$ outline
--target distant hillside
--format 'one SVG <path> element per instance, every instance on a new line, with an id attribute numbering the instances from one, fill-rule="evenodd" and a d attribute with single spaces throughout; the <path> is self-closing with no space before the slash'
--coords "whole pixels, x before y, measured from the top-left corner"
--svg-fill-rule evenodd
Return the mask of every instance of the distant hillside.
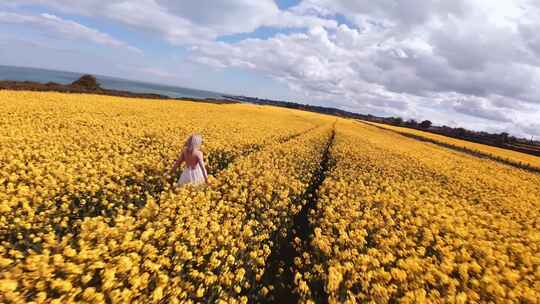
<path id="1" fill-rule="evenodd" d="M 175 98 L 160 94 L 150 93 L 138 93 L 127 91 L 107 89 L 101 87 L 101 85 L 93 75 L 84 75 L 70 84 L 61 84 L 53 82 L 44 83 L 29 81 L 14 81 L 6 80 L 0 81 L 0 90 L 31 91 L 36 91 L 70 93 L 83 93 L 103 95 L 123 97 L 155 99 L 187 100 L 201 102 L 216 103 L 220 104 L 231 103 L 238 103 L 232 100 L 218 99 L 209 98 L 203 99 L 188 97 Z"/>

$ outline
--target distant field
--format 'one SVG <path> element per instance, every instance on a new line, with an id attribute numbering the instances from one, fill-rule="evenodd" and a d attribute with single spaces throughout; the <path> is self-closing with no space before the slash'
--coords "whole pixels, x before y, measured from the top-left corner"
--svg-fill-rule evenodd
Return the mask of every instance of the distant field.
<path id="1" fill-rule="evenodd" d="M 242 104 L 223 105 L 71 94 L 0 91 L 0 303 L 46 302 L 123 303 L 133 302 L 150 303 L 215 302 L 230 303 L 283 302 L 371 302 L 433 303 L 504 302 L 539 303 L 540 284 L 540 175 L 495 161 L 416 140 L 363 123 L 312 113 L 273 107 Z M 204 135 L 204 149 L 212 182 L 207 188 L 170 189 L 171 180 L 164 177 L 187 136 L 194 131 Z M 416 134 L 539 167 L 540 161 L 535 157 L 422 132 Z"/>
<path id="2" fill-rule="evenodd" d="M 501 148 L 485 145 L 463 140 L 453 138 L 424 131 L 413 129 L 369 122 L 369 124 L 406 134 L 412 135 L 432 140 L 441 143 L 478 152 L 517 164 L 528 165 L 540 170 L 540 157 L 519 152 Z"/>

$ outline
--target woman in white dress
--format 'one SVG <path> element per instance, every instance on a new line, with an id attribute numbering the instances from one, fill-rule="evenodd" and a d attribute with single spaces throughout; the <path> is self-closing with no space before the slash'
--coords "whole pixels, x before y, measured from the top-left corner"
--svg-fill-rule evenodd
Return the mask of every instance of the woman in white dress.
<path id="1" fill-rule="evenodd" d="M 203 154 L 199 147 L 202 145 L 202 136 L 198 134 L 192 134 L 187 140 L 181 153 L 171 169 L 170 174 L 171 176 L 184 161 L 186 165 L 179 179 L 175 184 L 175 188 L 187 184 L 200 185 L 206 182 L 208 185 L 208 177 L 203 158 Z"/>

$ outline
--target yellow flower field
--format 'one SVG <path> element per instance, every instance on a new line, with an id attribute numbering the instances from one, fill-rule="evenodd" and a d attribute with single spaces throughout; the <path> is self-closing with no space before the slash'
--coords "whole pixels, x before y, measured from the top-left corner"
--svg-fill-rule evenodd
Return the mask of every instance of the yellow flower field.
<path id="1" fill-rule="evenodd" d="M 481 144 L 458 139 L 453 138 L 420 130 L 389 125 L 369 122 L 369 124 L 406 134 L 416 136 L 444 144 L 447 144 L 459 148 L 464 148 L 468 150 L 488 155 L 519 165 L 529 166 L 540 169 L 540 157 L 515 151 Z"/>
<path id="2" fill-rule="evenodd" d="M 444 303 L 492 302 L 539 303 L 540 292 L 540 175 L 412 139 L 364 124 L 330 116 L 280 108 L 242 104 L 219 105 L 181 101 L 145 100 L 90 95 L 0 91 L 0 303 L 202 303 L 303 302 Z M 206 187 L 173 189 L 167 173 L 187 136 L 195 131 L 201 133 L 211 183 Z M 282 244 L 292 235 L 292 251 Z M 298 226 L 302 220 L 310 224 L 307 230 Z"/>
<path id="3" fill-rule="evenodd" d="M 314 218 L 313 254 L 309 257 L 312 264 L 300 271 L 302 280 L 323 282 L 324 290 L 330 303 L 345 302 L 368 302 L 439 303 L 495 302 L 500 303 L 538 303 L 540 294 L 540 179 L 539 175 L 412 140 L 396 134 L 382 132 L 377 128 L 359 124 L 343 123 L 332 153 L 337 164 L 320 189 L 320 197 Z M 310 292 L 306 290 L 304 300 L 314 299 Z"/>
<path id="4" fill-rule="evenodd" d="M 55 230 L 59 235 L 73 228 L 74 222 L 87 216 L 108 215 L 131 213 L 143 204 L 148 195 L 158 194 L 163 183 L 161 179 L 165 168 L 171 166 L 189 132 L 200 131 L 205 137 L 209 173 L 214 174 L 236 158 L 258 149 L 268 143 L 281 141 L 315 127 L 320 123 L 309 115 L 241 106 L 221 107 L 191 103 L 186 107 L 178 108 L 178 103 L 165 102 L 155 103 L 133 100 L 118 102 L 123 99 L 108 97 L 30 93 L 14 93 L 2 92 L 0 96 L 2 103 L 2 144 L 0 148 L 0 162 L 7 164 L 0 169 L 4 188 L 0 193 L 1 211 L 10 216 L 0 218 L 0 225 L 8 229 L 12 239 L 23 238 L 25 248 L 42 234 Z M 268 124 L 277 124 L 272 129 L 266 128 Z M 289 124 L 278 123 L 288 121 L 295 117 Z M 24 217 L 24 223 L 17 222 Z"/>

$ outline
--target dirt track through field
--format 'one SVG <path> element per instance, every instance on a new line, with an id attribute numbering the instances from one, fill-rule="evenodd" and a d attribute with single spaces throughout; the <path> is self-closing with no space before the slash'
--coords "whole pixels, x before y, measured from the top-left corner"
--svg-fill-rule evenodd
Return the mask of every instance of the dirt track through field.
<path id="1" fill-rule="evenodd" d="M 300 300 L 295 288 L 295 276 L 296 272 L 295 259 L 302 257 L 302 253 L 311 251 L 311 247 L 310 242 L 313 235 L 313 228 L 309 221 L 310 211 L 315 208 L 318 198 L 317 193 L 319 188 L 325 179 L 328 172 L 333 166 L 333 161 L 330 155 L 330 150 L 334 142 L 335 136 L 335 125 L 324 151 L 318 171 L 314 175 L 308 187 L 302 197 L 306 202 L 298 214 L 293 218 L 292 225 L 287 231 L 287 235 L 280 240 L 276 240 L 275 245 L 268 259 L 261 286 L 273 286 L 269 293 L 261 299 L 260 295 L 252 295 L 251 302 L 286 303 L 296 303 Z M 322 302 L 326 301 L 327 297 L 325 293 L 324 287 L 321 282 L 314 282 L 310 288 L 311 292 Z"/>

